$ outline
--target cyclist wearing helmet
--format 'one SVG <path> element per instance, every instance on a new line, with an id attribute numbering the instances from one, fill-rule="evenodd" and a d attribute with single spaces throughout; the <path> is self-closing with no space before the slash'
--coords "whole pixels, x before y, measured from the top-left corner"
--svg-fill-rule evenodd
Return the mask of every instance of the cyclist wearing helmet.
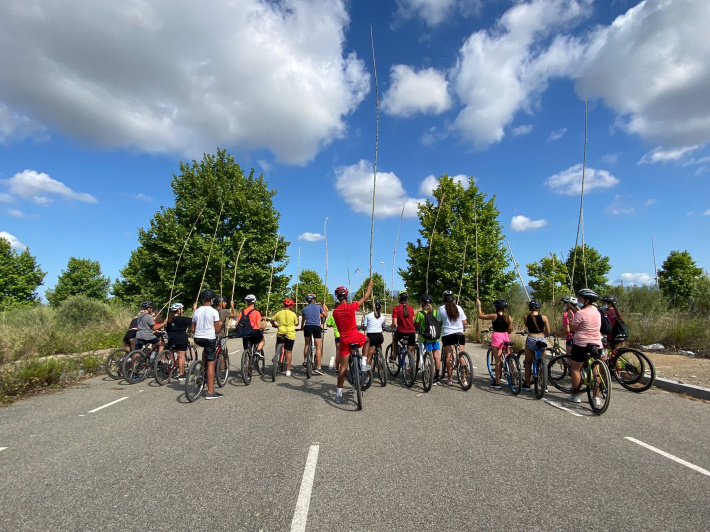
<path id="1" fill-rule="evenodd" d="M 505 312 L 508 305 L 507 301 L 503 300 L 495 300 L 493 303 L 496 311 L 495 314 L 488 314 L 484 315 L 481 310 L 481 302 L 477 299 L 477 315 L 480 320 L 488 320 L 492 321 L 491 347 L 495 360 L 495 378 L 490 386 L 495 389 L 501 389 L 500 380 L 502 368 L 502 351 L 505 347 L 506 342 L 510 342 L 509 333 L 512 333 L 512 318 Z"/>
<path id="2" fill-rule="evenodd" d="M 158 344 L 158 353 L 162 353 L 163 345 L 160 337 L 153 332 L 161 328 L 163 325 L 155 322 L 155 313 L 153 309 L 153 304 L 150 300 L 142 303 L 140 315 L 137 318 L 137 328 L 135 340 L 135 349 L 141 349 L 148 344 L 154 345 Z"/>
<path id="3" fill-rule="evenodd" d="M 465 345 L 464 327 L 467 325 L 467 318 L 462 307 L 454 302 L 454 295 L 452 291 L 446 290 L 442 295 L 443 304 L 438 308 L 437 319 L 442 325 L 441 333 L 442 337 L 443 350 L 446 361 L 446 370 L 448 378 L 448 384 L 453 385 L 452 373 L 453 369 L 453 345 Z M 463 386 L 468 386 L 464 379 Z"/>
<path id="4" fill-rule="evenodd" d="M 257 299 L 255 295 L 249 293 L 245 298 L 246 307 L 240 312 L 237 320 L 237 324 L 245 313 L 250 321 L 252 331 L 249 336 L 242 339 L 244 349 L 248 348 L 249 344 L 257 345 L 257 351 L 260 359 L 264 359 L 263 349 L 265 342 L 264 336 L 261 327 L 262 316 L 259 311 L 254 307 Z"/>
<path id="5" fill-rule="evenodd" d="M 599 297 L 596 292 L 586 288 L 578 291 L 576 296 L 583 307 L 576 312 L 569 328 L 574 332 L 574 344 L 571 351 L 570 359 L 570 371 L 572 383 L 572 393 L 567 399 L 573 402 L 580 403 L 579 391 L 581 386 L 581 369 L 593 350 L 602 348 L 602 339 L 600 331 L 601 325 L 601 317 L 598 309 L 595 304 Z"/>
<path id="6" fill-rule="evenodd" d="M 296 328 L 298 325 L 298 316 L 292 310 L 295 304 L 293 300 L 289 299 L 284 299 L 283 304 L 284 308 L 275 314 L 270 321 L 273 327 L 278 327 L 277 336 L 284 343 L 284 354 L 286 361 L 286 376 L 291 376 L 291 371 L 292 353 L 296 335 Z"/>
<path id="7" fill-rule="evenodd" d="M 364 303 L 371 295 L 373 284 L 372 278 L 370 278 L 367 288 L 361 299 L 352 303 L 347 303 L 348 291 L 345 287 L 341 286 L 335 290 L 335 295 L 339 303 L 333 312 L 334 321 L 341 335 L 340 349 L 339 353 L 337 385 L 335 403 L 342 403 L 342 389 L 345 379 L 345 373 L 348 367 L 350 351 L 350 345 L 355 344 L 363 348 L 363 352 L 367 353 L 369 350 L 369 342 L 368 338 L 357 330 L 357 325 L 355 314 Z M 367 366 L 362 369 L 369 370 Z"/>
<path id="8" fill-rule="evenodd" d="M 364 316 L 362 323 L 369 341 L 369 350 L 365 353 L 367 360 L 367 364 L 371 366 L 372 359 L 375 349 L 383 344 L 384 340 L 383 333 L 383 328 L 386 319 L 380 312 L 382 304 L 381 300 L 377 299 L 375 302 L 375 310 Z"/>
<path id="9" fill-rule="evenodd" d="M 601 300 L 604 304 L 601 308 L 607 315 L 611 323 L 612 329 L 612 333 L 608 334 L 606 338 L 602 338 L 611 348 L 615 348 L 619 344 L 623 343 L 623 341 L 618 341 L 615 337 L 613 330 L 617 321 L 624 322 L 624 320 L 621 314 L 616 307 L 616 298 L 610 295 L 606 295 Z"/>
<path id="10" fill-rule="evenodd" d="M 530 382 L 531 373 L 533 358 L 537 349 L 537 342 L 545 342 L 545 336 L 550 335 L 550 326 L 547 317 L 540 313 L 541 303 L 536 300 L 529 301 L 529 312 L 524 321 L 525 328 L 528 330 L 528 334 L 525 345 L 525 359 L 524 363 L 525 369 L 525 381 L 522 388 L 526 391 L 531 391 Z"/>
<path id="11" fill-rule="evenodd" d="M 563 298 L 564 308 L 562 316 L 562 321 L 563 329 L 554 334 L 557 335 L 565 334 L 566 353 L 570 355 L 572 347 L 574 335 L 570 328 L 570 324 L 573 318 L 575 313 L 579 308 L 577 298 L 573 296 Z"/>
<path id="12" fill-rule="evenodd" d="M 409 351 L 415 354 L 416 340 L 416 336 L 414 324 L 414 311 L 412 307 L 407 304 L 408 299 L 408 295 L 406 291 L 400 291 L 398 295 L 399 304 L 392 309 L 392 326 L 395 330 L 392 340 L 392 346 L 391 357 L 395 357 L 398 351 L 397 342 L 402 339 L 406 339 L 406 341 Z"/>
<path id="13" fill-rule="evenodd" d="M 212 301 L 217 297 L 214 291 L 208 289 L 199 294 L 203 304 L 193 312 L 191 328 L 195 344 L 203 348 L 203 359 L 206 363 L 206 372 L 208 392 L 205 396 L 205 399 L 217 399 L 223 396 L 221 393 L 215 392 L 214 387 L 217 344 L 217 334 L 221 331 L 222 323 L 219 317 L 219 313 L 212 306 Z"/>
<path id="14" fill-rule="evenodd" d="M 223 351 L 226 347 L 226 345 L 228 330 L 227 323 L 230 318 L 236 318 L 237 315 L 234 306 L 234 302 L 230 300 L 230 309 L 226 309 L 227 303 L 227 299 L 218 295 L 213 302 L 213 306 L 218 312 L 220 316 L 220 320 L 222 323 L 222 327 L 218 335 Z"/>
<path id="15" fill-rule="evenodd" d="M 168 334 L 168 348 L 174 348 L 178 356 L 179 372 L 178 380 L 185 380 L 185 359 L 189 341 L 187 334 L 187 330 L 191 327 L 192 319 L 184 316 L 184 306 L 180 303 L 173 303 L 170 307 L 166 325 L 166 331 Z"/>
<path id="16" fill-rule="evenodd" d="M 301 320 L 301 329 L 303 330 L 305 342 L 304 347 L 304 367 L 306 364 L 306 358 L 311 335 L 313 337 L 316 349 L 316 367 L 313 372 L 316 375 L 322 375 L 321 363 L 322 355 L 322 334 L 321 317 L 327 317 L 327 313 L 324 312 L 321 306 L 317 305 L 315 294 L 309 293 L 306 297 L 306 306 L 302 309 Z"/>
<path id="17" fill-rule="evenodd" d="M 426 327 L 426 314 L 433 313 L 434 318 L 438 318 L 437 310 L 433 308 L 433 297 L 427 294 L 423 294 L 420 299 L 421 303 L 421 310 L 415 315 L 415 323 L 418 327 L 418 332 L 421 334 Z M 427 340 L 423 341 L 425 351 L 431 351 L 435 362 L 435 373 L 433 385 L 439 385 L 441 368 L 440 351 L 440 343 L 438 338 L 434 340 Z"/>

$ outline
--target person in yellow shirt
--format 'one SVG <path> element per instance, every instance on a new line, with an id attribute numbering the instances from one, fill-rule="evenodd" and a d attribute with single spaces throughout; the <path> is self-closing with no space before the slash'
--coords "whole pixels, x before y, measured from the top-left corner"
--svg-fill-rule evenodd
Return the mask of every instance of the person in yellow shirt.
<path id="1" fill-rule="evenodd" d="M 283 303 L 284 308 L 278 312 L 272 317 L 271 322 L 272 326 L 278 327 L 277 336 L 277 342 L 284 342 L 284 353 L 286 360 L 286 376 L 291 376 L 291 368 L 292 352 L 296 336 L 296 330 L 299 320 L 298 316 L 291 310 L 295 304 L 291 299 L 285 299 Z"/>

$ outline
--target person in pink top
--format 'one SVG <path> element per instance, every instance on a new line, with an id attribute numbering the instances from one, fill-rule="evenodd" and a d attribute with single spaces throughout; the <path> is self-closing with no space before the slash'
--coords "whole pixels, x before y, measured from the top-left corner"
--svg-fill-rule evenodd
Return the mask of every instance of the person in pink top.
<path id="1" fill-rule="evenodd" d="M 577 295 L 578 301 L 582 304 L 582 308 L 576 312 L 570 324 L 570 328 L 574 335 L 574 344 L 571 351 L 570 371 L 572 383 L 572 393 L 568 398 L 571 402 L 580 403 L 579 391 L 581 387 L 581 368 L 593 352 L 602 348 L 601 321 L 600 311 L 594 303 L 598 300 L 599 296 L 596 292 L 586 288 L 578 291 Z"/>

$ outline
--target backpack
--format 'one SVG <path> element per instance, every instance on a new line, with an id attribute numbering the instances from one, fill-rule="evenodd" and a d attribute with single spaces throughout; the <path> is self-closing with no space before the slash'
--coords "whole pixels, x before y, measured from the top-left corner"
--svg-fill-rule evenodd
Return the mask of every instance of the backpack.
<path id="1" fill-rule="evenodd" d="M 601 322 L 600 331 L 602 335 L 607 336 L 612 333 L 612 326 L 611 321 L 609 317 L 603 309 L 597 306 L 601 318 Z"/>
<path id="2" fill-rule="evenodd" d="M 422 332 L 421 330 L 422 337 L 426 340 L 433 341 L 437 340 L 440 336 L 441 332 L 441 324 L 438 320 L 433 311 L 429 312 L 423 314 L 425 319 L 423 324 L 421 326 Z"/>
<path id="3" fill-rule="evenodd" d="M 615 341 L 624 341 L 628 340 L 629 334 L 628 328 L 625 323 L 620 320 L 617 316 L 613 327 L 611 333 L 611 335 Z"/>
<path id="4" fill-rule="evenodd" d="M 236 338 L 244 338 L 250 336 L 254 329 L 248 316 L 256 309 L 253 309 L 245 314 L 242 310 L 242 315 L 238 321 L 236 327 Z"/>

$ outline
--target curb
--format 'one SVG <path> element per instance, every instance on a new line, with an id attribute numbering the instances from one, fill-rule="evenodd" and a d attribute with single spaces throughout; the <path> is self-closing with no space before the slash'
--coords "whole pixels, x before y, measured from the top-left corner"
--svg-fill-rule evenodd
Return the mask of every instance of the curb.
<path id="1" fill-rule="evenodd" d="M 681 383 L 672 380 L 656 377 L 654 384 L 655 387 L 663 390 L 686 395 L 696 398 L 710 401 L 710 389 L 699 386 Z"/>

